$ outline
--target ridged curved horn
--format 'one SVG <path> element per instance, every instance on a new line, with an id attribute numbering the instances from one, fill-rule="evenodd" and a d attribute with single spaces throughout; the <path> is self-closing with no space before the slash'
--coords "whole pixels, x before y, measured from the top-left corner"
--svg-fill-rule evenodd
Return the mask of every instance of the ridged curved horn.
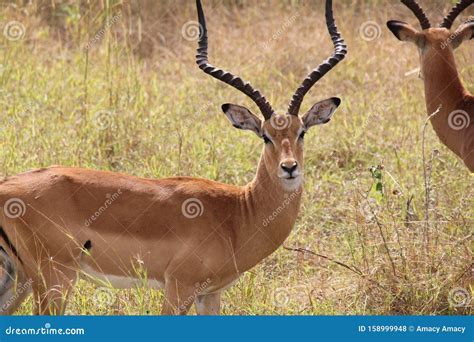
<path id="1" fill-rule="evenodd" d="M 306 77 L 293 96 L 288 109 L 288 114 L 293 115 L 298 115 L 301 104 L 305 95 L 315 83 L 319 80 L 337 64 L 344 58 L 347 52 L 347 47 L 337 28 L 333 15 L 332 6 L 332 0 L 326 0 L 326 22 L 328 30 L 334 45 L 334 53 L 330 58 L 324 61 Z"/>
<path id="2" fill-rule="evenodd" d="M 208 63 L 208 41 L 206 23 L 204 14 L 200 0 L 196 0 L 196 4 L 197 8 L 200 34 L 196 58 L 196 62 L 200 68 L 206 73 L 221 81 L 230 85 L 239 90 L 251 98 L 257 105 L 266 120 L 270 119 L 274 112 L 271 106 L 264 96 L 248 82 L 245 81 L 239 77 L 234 75 L 231 73 L 218 68 Z"/>
<path id="3" fill-rule="evenodd" d="M 431 27 L 430 21 L 429 20 L 425 14 L 423 10 L 415 0 L 401 0 L 401 2 L 407 6 L 415 15 L 418 19 L 423 30 L 428 29 Z"/>
<path id="4" fill-rule="evenodd" d="M 445 28 L 450 29 L 454 21 L 459 14 L 465 9 L 469 6 L 474 3 L 474 0 L 462 0 L 457 3 L 445 17 L 440 25 L 440 27 L 444 27 Z"/>

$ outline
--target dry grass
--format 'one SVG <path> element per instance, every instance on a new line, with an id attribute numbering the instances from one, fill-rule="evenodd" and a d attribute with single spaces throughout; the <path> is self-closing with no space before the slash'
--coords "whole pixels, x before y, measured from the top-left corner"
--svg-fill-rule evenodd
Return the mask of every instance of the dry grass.
<path id="1" fill-rule="evenodd" d="M 333 121 L 308 135 L 305 143 L 306 173 L 305 195 L 298 222 L 285 246 L 305 248 L 326 257 L 280 249 L 248 273 L 224 295 L 224 314 L 472 314 L 472 306 L 453 307 L 448 300 L 450 291 L 461 286 L 472 295 L 472 234 L 474 223 L 474 179 L 458 159 L 440 144 L 431 127 L 426 127 L 425 140 L 430 189 L 425 200 L 421 141 L 426 116 L 422 82 L 411 71 L 419 66 L 415 47 L 398 42 L 384 26 L 388 19 L 400 19 L 415 24 L 415 18 L 401 5 L 375 1 L 339 1 L 335 8 L 337 23 L 349 46 L 349 57 L 315 86 L 305 99 L 302 110 L 321 99 L 337 95 L 344 100 Z M 196 41 L 183 38 L 182 27 L 187 22 L 196 20 L 194 4 L 188 1 L 105 1 L 90 3 L 70 0 L 36 2 L 23 7 L 20 1 L 5 3 L 0 11 L 0 25 L 17 20 L 25 26 L 25 37 L 15 42 L 0 36 L 0 114 L 2 121 L 0 147 L 1 172 L 5 175 L 52 164 L 115 170 L 146 177 L 164 177 L 179 174 L 209 178 L 228 183 L 244 184 L 252 178 L 262 144 L 252 134 L 232 129 L 219 110 L 223 102 L 241 103 L 254 109 L 253 104 L 240 93 L 204 75 L 194 64 Z M 294 90 L 309 70 L 329 55 L 332 47 L 324 25 L 323 2 L 227 1 L 205 1 L 209 29 L 211 61 L 239 74 L 262 90 L 278 110 L 284 110 Z M 81 281 L 74 293 L 67 312 L 77 314 L 158 314 L 162 293 L 144 289 L 121 291 L 102 289 Z M 459 71 L 467 88 L 473 91 L 474 53 L 469 41 L 455 52 Z M 121 13 L 120 17 L 86 53 L 83 49 L 110 18 Z M 364 40 L 359 28 L 370 20 L 381 35 L 370 41 Z M 446 1 L 422 2 L 435 19 L 447 8 Z M 21 308 L 21 313 L 31 313 L 31 299 Z M 429 208 L 428 220 L 424 220 L 426 202 Z"/>

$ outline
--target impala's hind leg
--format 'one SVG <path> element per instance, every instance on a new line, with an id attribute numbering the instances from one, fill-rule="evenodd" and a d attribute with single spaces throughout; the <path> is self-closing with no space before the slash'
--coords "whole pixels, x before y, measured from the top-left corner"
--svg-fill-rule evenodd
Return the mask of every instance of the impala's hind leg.
<path id="1" fill-rule="evenodd" d="M 68 298 L 75 283 L 77 278 L 77 270 L 73 267 L 68 267 L 64 265 L 58 266 L 49 265 L 41 267 L 41 272 L 36 276 L 32 286 L 35 305 L 35 314 L 44 315 L 62 315 L 65 311 Z"/>
<path id="2" fill-rule="evenodd" d="M 1 246 L 0 249 L 0 262 L 2 270 L 0 277 L 0 315 L 9 315 L 14 313 L 31 291 L 31 280 L 28 280 L 22 268 L 17 266 L 4 250 Z"/>
<path id="3" fill-rule="evenodd" d="M 195 303 L 196 309 L 198 315 L 219 315 L 220 311 L 220 300 L 221 292 L 211 293 L 211 294 L 202 295 L 198 295 Z"/>
<path id="4" fill-rule="evenodd" d="M 174 278 L 175 279 L 167 279 L 165 285 L 165 299 L 162 308 L 161 315 L 186 315 L 190 308 L 194 302 L 196 295 L 193 287 L 185 284 Z"/>

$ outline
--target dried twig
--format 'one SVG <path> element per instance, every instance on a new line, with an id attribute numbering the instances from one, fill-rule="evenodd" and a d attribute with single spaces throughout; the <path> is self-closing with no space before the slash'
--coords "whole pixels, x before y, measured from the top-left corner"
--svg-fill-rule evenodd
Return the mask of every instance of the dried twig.
<path id="1" fill-rule="evenodd" d="M 376 281 L 372 279 L 371 279 L 361 271 L 361 270 L 354 266 L 350 266 L 325 255 L 319 254 L 307 249 L 303 248 L 296 248 L 288 247 L 283 245 L 283 248 L 290 251 L 293 251 L 301 253 L 308 253 L 325 259 L 335 263 L 336 264 L 343 267 L 360 276 L 371 283 L 383 290 L 383 291 L 387 293 L 392 294 L 392 292 L 380 284 Z"/>
<path id="2" fill-rule="evenodd" d="M 430 180 L 430 176 L 427 171 L 426 165 L 425 146 L 425 134 L 427 125 L 431 118 L 438 114 L 441 108 L 440 105 L 435 112 L 428 116 L 423 126 L 422 133 L 422 154 L 423 170 L 425 190 L 425 218 L 424 216 L 425 224 L 425 234 L 427 234 L 428 227 L 429 221 L 429 208 L 430 186 L 429 184 Z"/>
<path id="3" fill-rule="evenodd" d="M 365 276 L 364 275 L 360 270 L 355 267 L 353 267 L 349 266 L 330 257 L 320 254 L 314 252 L 310 250 L 302 248 L 296 248 L 288 247 L 283 245 L 283 248 L 287 250 L 299 252 L 304 253 L 308 253 L 325 259 L 335 263 L 357 274 L 361 276 Z"/>
<path id="4" fill-rule="evenodd" d="M 391 255 L 390 252 L 385 236 L 383 232 L 382 225 L 379 220 L 375 212 L 369 204 L 369 207 L 375 220 L 376 224 L 379 229 L 380 234 L 388 257 L 391 264 L 392 270 L 394 276 L 397 276 L 395 264 Z"/>

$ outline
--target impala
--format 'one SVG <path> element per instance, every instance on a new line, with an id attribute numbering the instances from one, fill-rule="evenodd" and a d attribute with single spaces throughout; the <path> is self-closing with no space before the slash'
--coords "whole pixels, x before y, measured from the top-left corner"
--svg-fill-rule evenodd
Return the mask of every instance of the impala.
<path id="1" fill-rule="evenodd" d="M 2 277 L 0 307 L 4 313 L 12 313 L 32 289 L 36 314 L 54 314 L 64 312 L 68 294 L 79 276 L 95 281 L 106 282 L 117 288 L 127 288 L 143 283 L 136 270 L 145 269 L 147 286 L 164 289 L 165 293 L 162 314 L 186 314 L 194 302 L 198 314 L 219 314 L 221 292 L 238 280 L 239 276 L 276 250 L 289 235 L 298 214 L 303 182 L 303 136 L 310 127 L 328 122 L 340 103 L 337 97 L 315 103 L 302 118 L 297 115 L 305 95 L 315 83 L 345 57 L 346 46 L 334 22 L 331 0 L 326 0 L 326 22 L 335 50 L 332 56 L 311 72 L 294 94 L 286 114 L 277 115 L 263 95 L 242 79 L 209 64 L 206 22 L 201 3 L 196 0 L 200 28 L 199 44 L 196 62 L 203 71 L 245 93 L 256 103 L 264 118 L 263 122 L 246 107 L 226 103 L 221 108 L 234 127 L 254 132 L 264 143 L 255 178 L 245 186 L 226 185 L 210 180 L 186 177 L 176 177 L 156 180 L 139 178 L 117 173 L 55 166 L 36 170 L 5 178 L 0 184 L 0 203 L 3 207 L 0 258 L 7 273 Z M 28 290 L 20 291 L 26 283 Z"/>
<path id="2" fill-rule="evenodd" d="M 474 35 L 474 20 L 471 19 L 460 25 L 457 30 L 451 32 L 451 26 L 458 15 L 471 4 L 474 0 L 462 0 L 451 9 L 438 28 L 432 28 L 429 20 L 420 6 L 413 0 L 401 0 L 405 5 L 413 12 L 420 22 L 422 31 L 417 30 L 405 22 L 392 20 L 387 22 L 387 26 L 399 40 L 414 43 L 417 47 L 420 55 L 421 67 L 421 76 L 424 82 L 426 107 L 429 114 L 438 112 L 430 118 L 433 127 L 441 142 L 462 159 L 470 171 L 474 173 L 474 98 L 464 87 L 458 75 L 453 51 L 464 41 L 472 39 Z"/>

